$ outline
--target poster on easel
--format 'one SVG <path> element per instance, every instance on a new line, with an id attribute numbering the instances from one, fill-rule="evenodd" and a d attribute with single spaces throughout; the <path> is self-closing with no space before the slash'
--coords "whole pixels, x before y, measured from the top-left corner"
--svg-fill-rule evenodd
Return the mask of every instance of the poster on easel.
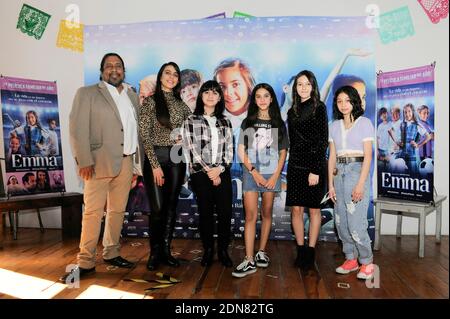
<path id="1" fill-rule="evenodd" d="M 33 80 L 1 76 L 0 80 L 2 120 L 6 175 L 5 185 L 8 196 L 26 195 L 42 193 L 65 192 L 63 165 L 57 92 L 57 87 L 55 82 Z"/>
<path id="2" fill-rule="evenodd" d="M 425 202 L 433 202 L 434 168 L 434 140 L 435 136 L 434 127 L 435 110 L 434 91 L 434 64 L 395 72 L 379 73 L 377 81 L 377 168 L 378 196 Z"/>

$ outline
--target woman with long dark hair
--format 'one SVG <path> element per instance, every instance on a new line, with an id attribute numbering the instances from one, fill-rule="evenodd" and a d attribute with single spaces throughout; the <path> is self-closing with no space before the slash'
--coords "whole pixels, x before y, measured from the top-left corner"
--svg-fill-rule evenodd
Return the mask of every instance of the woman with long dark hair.
<path id="1" fill-rule="evenodd" d="M 268 268 L 270 260 L 265 250 L 270 233 L 272 222 L 272 211 L 275 194 L 281 191 L 281 179 L 280 175 L 285 162 L 288 145 L 287 131 L 281 116 L 279 105 L 273 88 L 267 82 L 256 85 L 251 94 L 247 118 L 242 122 L 238 148 L 238 154 L 243 167 L 243 185 L 245 216 L 245 229 L 244 233 L 246 252 L 245 258 L 231 274 L 235 277 L 240 278 L 255 272 L 257 267 Z M 261 233 L 258 252 L 254 254 L 256 227 L 258 212 L 258 202 L 260 193 L 262 198 L 261 217 Z"/>
<path id="2" fill-rule="evenodd" d="M 186 167 L 182 157 L 181 132 L 182 123 L 191 113 L 187 105 L 180 98 L 180 70 L 177 64 L 173 62 L 168 62 L 161 67 L 157 76 L 156 89 L 154 95 L 143 99 L 139 124 L 139 129 L 146 155 L 144 163 L 144 180 L 151 206 L 151 211 L 149 223 L 150 231 L 150 256 L 146 266 L 150 270 L 155 270 L 161 262 L 174 267 L 179 267 L 179 261 L 171 255 L 171 243 L 176 217 L 176 209 L 179 195 L 184 179 Z"/>
<path id="3" fill-rule="evenodd" d="M 195 111 L 185 122 L 183 128 L 183 139 L 185 148 L 189 157 L 189 166 L 192 188 L 196 196 L 198 207 L 200 223 L 200 235 L 205 253 L 201 261 L 202 266 L 212 265 L 214 254 L 214 211 L 217 215 L 218 243 L 218 259 L 226 267 L 232 267 L 232 261 L 228 254 L 228 246 L 230 241 L 231 231 L 232 197 L 232 190 L 230 169 L 233 159 L 233 135 L 231 123 L 223 114 L 225 107 L 224 96 L 220 86 L 216 81 L 211 80 L 204 83 L 201 87 L 197 98 Z"/>
<path id="4" fill-rule="evenodd" d="M 325 104 L 321 101 L 317 81 L 312 71 L 304 70 L 297 74 L 292 89 L 293 104 L 288 113 L 288 125 L 290 144 L 290 151 L 287 175 L 287 194 L 286 205 L 291 207 L 292 226 L 294 231 L 297 245 L 297 256 L 295 264 L 301 268 L 308 268 L 314 265 L 315 253 L 315 246 L 320 232 L 321 220 L 320 203 L 324 195 L 326 170 L 326 152 L 328 144 L 328 118 Z M 304 221 L 303 216 L 305 207 L 309 208 L 310 221 L 308 246 L 305 247 L 304 238 Z"/>

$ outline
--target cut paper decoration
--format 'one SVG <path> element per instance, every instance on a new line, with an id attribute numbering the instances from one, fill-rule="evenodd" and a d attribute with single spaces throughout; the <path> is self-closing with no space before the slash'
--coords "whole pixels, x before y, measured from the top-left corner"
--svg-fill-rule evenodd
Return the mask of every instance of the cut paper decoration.
<path id="1" fill-rule="evenodd" d="M 220 13 L 206 17 L 205 19 L 223 18 L 226 18 L 226 13 L 224 12 L 222 12 Z"/>
<path id="2" fill-rule="evenodd" d="M 83 47 L 83 35 L 84 25 L 65 20 L 60 20 L 60 26 L 57 38 L 56 47 L 64 48 L 79 52 L 83 52 L 84 48 Z"/>
<path id="3" fill-rule="evenodd" d="M 16 29 L 20 29 L 24 33 L 30 36 L 32 36 L 39 40 L 42 36 L 45 30 L 51 15 L 48 14 L 42 11 L 28 5 L 24 4 L 20 12 Z"/>
<path id="4" fill-rule="evenodd" d="M 395 10 L 384 13 L 380 16 L 380 27 L 378 31 L 380 38 L 383 44 L 386 44 L 390 42 L 394 42 L 403 38 L 414 35 L 415 33 L 414 27 L 408 7 L 404 6 Z"/>
<path id="5" fill-rule="evenodd" d="M 233 18 L 252 18 L 255 17 L 249 14 L 237 11 L 234 11 L 233 16 Z"/>
<path id="6" fill-rule="evenodd" d="M 440 22 L 440 20 L 445 18 L 448 16 L 449 6 L 449 0 L 418 0 L 418 1 L 428 16 L 432 23 L 436 24 L 436 23 Z"/>

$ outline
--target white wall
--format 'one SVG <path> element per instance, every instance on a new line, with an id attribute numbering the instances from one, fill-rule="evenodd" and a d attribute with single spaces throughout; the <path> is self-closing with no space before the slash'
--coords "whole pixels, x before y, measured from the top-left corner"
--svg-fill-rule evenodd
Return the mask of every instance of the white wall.
<path id="1" fill-rule="evenodd" d="M 81 16 L 81 22 L 87 25 L 126 23 L 163 20 L 194 19 L 201 18 L 224 11 L 230 18 L 235 10 L 252 14 L 256 16 L 364 16 L 366 6 L 371 3 L 378 4 L 382 13 L 408 4 L 415 26 L 415 36 L 384 45 L 376 38 L 376 70 L 391 71 L 420 66 L 436 61 L 435 90 L 436 113 L 435 124 L 436 135 L 435 148 L 435 186 L 440 194 L 449 195 L 449 174 L 447 157 L 449 153 L 449 96 L 448 92 L 449 76 L 449 27 L 448 18 L 436 25 L 431 23 L 417 1 L 407 0 L 324 0 L 320 1 L 298 0 L 279 0 L 275 1 L 257 0 L 246 1 L 228 0 L 205 1 L 201 0 L 182 1 L 142 0 L 77 0 L 27 0 L 27 4 L 34 6 L 52 15 L 48 26 L 41 40 L 36 40 L 16 30 L 17 18 L 23 2 L 18 0 L 0 0 L 0 74 L 33 79 L 57 81 L 66 184 L 68 191 L 82 192 L 81 184 L 76 174 L 68 139 L 68 117 L 73 97 L 77 88 L 83 85 L 83 58 L 82 54 L 59 48 L 55 45 L 60 20 L 66 18 L 65 7 L 72 3 L 79 5 Z M 46 227 L 60 228 L 59 214 L 53 214 L 54 210 L 48 210 L 42 214 Z M 383 234 L 395 234 L 395 220 L 394 216 L 384 215 L 382 225 Z M 417 219 L 404 218 L 404 233 L 417 234 Z M 21 225 L 38 226 L 36 214 L 21 214 Z M 449 234 L 448 199 L 443 206 L 443 234 Z M 427 218 L 427 234 L 434 234 L 435 214 Z"/>

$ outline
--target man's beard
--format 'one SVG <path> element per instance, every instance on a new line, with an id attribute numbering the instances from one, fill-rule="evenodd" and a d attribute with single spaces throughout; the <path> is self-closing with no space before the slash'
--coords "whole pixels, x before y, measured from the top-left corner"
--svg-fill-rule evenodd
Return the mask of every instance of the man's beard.
<path id="1" fill-rule="evenodd" d="M 124 79 L 121 79 L 116 82 L 113 82 L 110 80 L 107 81 L 107 83 L 117 88 L 117 87 L 121 86 L 122 82 L 123 84 Z"/>

